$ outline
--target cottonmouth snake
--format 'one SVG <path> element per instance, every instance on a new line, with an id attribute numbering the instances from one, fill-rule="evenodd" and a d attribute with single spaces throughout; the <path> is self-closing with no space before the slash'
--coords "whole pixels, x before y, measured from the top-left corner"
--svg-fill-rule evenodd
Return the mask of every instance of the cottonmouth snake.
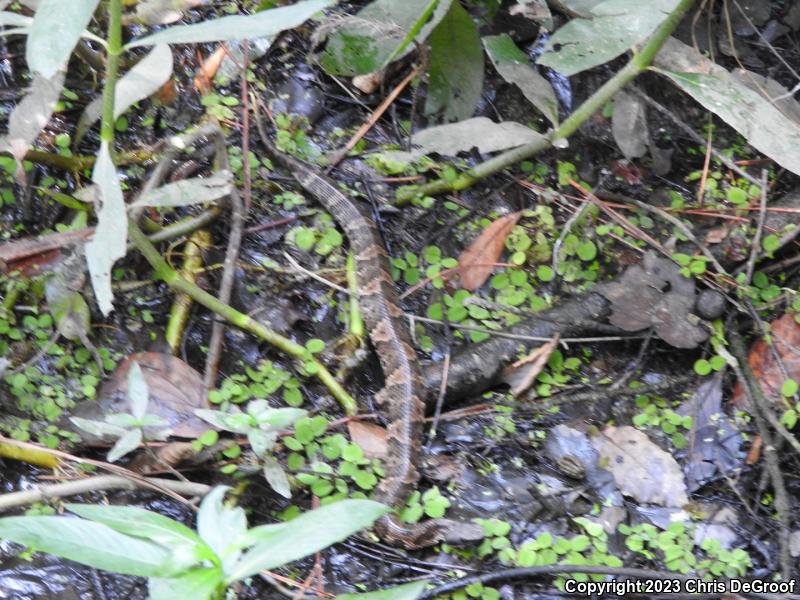
<path id="1" fill-rule="evenodd" d="M 374 224 L 330 179 L 304 163 L 280 152 L 267 139 L 262 139 L 267 151 L 275 161 L 290 171 L 295 180 L 329 212 L 346 234 L 355 260 L 361 312 L 384 374 L 385 386 L 374 397 L 387 422 L 388 448 L 384 477 L 377 487 L 373 499 L 398 509 L 403 508 L 408 497 L 415 489 L 419 476 L 416 466 L 420 461 L 425 406 L 424 401 L 425 390 L 419 365 L 403 320 L 403 314 L 389 269 L 389 263 Z M 410 525 L 400 521 L 396 515 L 389 514 L 376 521 L 374 529 L 383 541 L 410 549 L 430 546 L 443 541 L 457 543 L 482 538 L 483 532 L 479 526 L 447 519 L 434 519 Z"/>

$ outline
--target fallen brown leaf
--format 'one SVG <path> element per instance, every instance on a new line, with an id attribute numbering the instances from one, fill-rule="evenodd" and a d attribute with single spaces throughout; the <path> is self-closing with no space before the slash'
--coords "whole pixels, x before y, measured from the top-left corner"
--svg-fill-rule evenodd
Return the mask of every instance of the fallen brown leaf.
<path id="1" fill-rule="evenodd" d="M 770 324 L 770 330 L 774 352 L 763 339 L 756 340 L 751 347 L 748 357 L 748 362 L 767 400 L 783 411 L 784 409 L 781 391 L 785 377 L 781 366 L 775 358 L 775 352 L 779 356 L 789 378 L 800 381 L 800 325 L 796 322 L 794 314 L 787 313 Z M 749 410 L 748 400 L 741 381 L 737 381 L 731 400 L 736 407 L 742 410 Z"/>
<path id="2" fill-rule="evenodd" d="M 353 77 L 352 82 L 355 87 L 365 94 L 372 94 L 378 89 L 383 82 L 385 74 L 385 71 L 381 70 Z"/>
<path id="3" fill-rule="evenodd" d="M 611 472 L 621 492 L 639 502 L 679 508 L 688 503 L 687 491 L 683 473 L 674 457 L 656 445 L 642 432 L 630 426 L 609 426 L 592 438 L 592 444 L 599 453 L 605 469 Z"/>
<path id="4" fill-rule="evenodd" d="M 199 373 L 179 358 L 166 354 L 151 352 L 141 352 L 129 356 L 121 362 L 111 376 L 99 389 L 97 403 L 86 403 L 86 410 L 99 411 L 99 414 L 78 414 L 77 416 L 101 420 L 105 415 L 130 411 L 127 396 L 128 372 L 133 362 L 137 362 L 141 368 L 148 387 L 149 395 L 148 413 L 157 415 L 167 422 L 172 436 L 191 438 L 197 437 L 212 427 L 195 415 L 194 409 L 210 407 L 204 392 L 202 377 Z"/>
<path id="5" fill-rule="evenodd" d="M 350 420 L 347 425 L 351 440 L 361 448 L 365 457 L 371 459 L 375 458 L 382 459 L 388 455 L 388 444 L 387 439 L 388 435 L 386 429 L 378 425 L 362 421 Z"/>
<path id="6" fill-rule="evenodd" d="M 212 89 L 212 81 L 218 70 L 223 60 L 227 54 L 227 48 L 224 44 L 220 44 L 214 52 L 207 58 L 203 61 L 196 74 L 194 80 L 194 86 L 197 91 L 203 94 L 209 93 Z"/>
<path id="7" fill-rule="evenodd" d="M 559 340 L 560 335 L 556 334 L 551 340 L 534 350 L 527 357 L 515 362 L 503 371 L 502 381 L 510 385 L 512 394 L 516 397 L 523 393 L 530 387 L 546 365 L 552 353 L 556 348 Z"/>
<path id="8" fill-rule="evenodd" d="M 763 439 L 760 435 L 756 435 L 753 440 L 753 442 L 745 460 L 745 464 L 752 466 L 760 460 L 763 443 Z"/>
<path id="9" fill-rule="evenodd" d="M 510 232 L 521 216 L 521 212 L 515 212 L 497 219 L 486 228 L 459 257 L 459 270 L 462 287 L 470 291 L 474 291 L 484 283 L 492 272 L 502 253 L 505 241 Z"/>
<path id="10" fill-rule="evenodd" d="M 706 235 L 704 241 L 707 244 L 716 244 L 720 243 L 725 240 L 728 236 L 730 229 L 728 225 L 720 225 L 722 226 L 715 227 L 709 230 Z"/>

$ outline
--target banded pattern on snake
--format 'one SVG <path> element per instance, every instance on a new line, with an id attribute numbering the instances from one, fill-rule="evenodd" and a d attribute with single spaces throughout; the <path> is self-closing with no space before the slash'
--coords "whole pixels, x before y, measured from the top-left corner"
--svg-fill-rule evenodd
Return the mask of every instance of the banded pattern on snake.
<path id="1" fill-rule="evenodd" d="M 403 319 L 403 314 L 389 267 L 389 263 L 373 221 L 362 213 L 358 206 L 339 189 L 334 182 L 308 165 L 280 152 L 267 140 L 262 140 L 271 157 L 291 172 L 296 181 L 328 211 L 345 233 L 355 260 L 361 312 L 384 375 L 385 385 L 375 398 L 387 424 L 389 448 L 385 466 L 385 476 L 376 489 L 373 499 L 398 509 L 403 507 L 408 497 L 415 489 L 419 479 L 417 468 L 420 460 L 425 407 L 424 398 L 425 390 L 418 361 Z M 373 528 L 383 541 L 410 549 L 425 547 L 444 541 L 455 543 L 482 538 L 483 532 L 479 526 L 446 519 L 433 519 L 414 524 L 404 524 L 396 515 L 390 514 L 377 521 Z"/>

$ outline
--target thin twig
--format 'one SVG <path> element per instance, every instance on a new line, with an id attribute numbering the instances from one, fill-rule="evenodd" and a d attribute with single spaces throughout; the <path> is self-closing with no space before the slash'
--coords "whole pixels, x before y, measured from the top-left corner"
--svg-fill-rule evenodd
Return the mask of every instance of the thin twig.
<path id="1" fill-rule="evenodd" d="M 288 252 L 284 252 L 284 256 L 292 268 L 307 277 L 315 280 L 330 288 L 335 290 L 348 296 L 352 294 L 351 290 L 345 288 L 326 279 L 307 269 L 298 263 Z"/>
<path id="2" fill-rule="evenodd" d="M 367 120 L 356 132 L 341 149 L 335 151 L 328 155 L 329 166 L 327 169 L 328 172 L 336 166 L 358 142 L 375 124 L 405 88 L 413 79 L 419 71 L 419 67 L 414 67 L 408 74 L 392 91 L 384 100 L 373 112 Z"/>
<path id="3" fill-rule="evenodd" d="M 231 221 L 227 246 L 223 266 L 223 271 L 217 297 L 220 302 L 224 304 L 230 303 L 234 281 L 237 261 L 241 244 L 243 223 L 245 215 L 241 199 L 235 185 L 232 185 L 229 197 L 231 212 Z M 207 391 L 215 387 L 224 338 L 225 324 L 218 319 L 214 319 L 206 359 L 203 381 L 204 390 Z M 220 167 L 225 170 L 230 170 L 229 157 L 221 129 L 215 139 L 217 158 Z M 245 128 L 242 141 L 245 170 L 245 202 L 249 204 L 250 189 L 248 184 L 249 174 L 249 139 Z M 247 101 L 248 95 L 242 94 L 244 114 L 248 114 L 249 108 Z M 242 79 L 246 81 L 246 68 Z M 249 51 L 245 46 L 245 56 Z"/>
<path id="4" fill-rule="evenodd" d="M 38 485 L 32 489 L 0 495 L 0 512 L 21 506 L 25 506 L 38 502 L 45 502 L 58 498 L 105 490 L 119 489 L 132 490 L 139 488 L 146 487 L 139 482 L 126 477 L 115 475 L 101 475 L 50 485 Z M 176 481 L 168 479 L 154 478 L 149 478 L 148 481 L 172 492 L 192 497 L 206 495 L 212 487 L 205 484 L 186 481 Z"/>
<path id="5" fill-rule="evenodd" d="M 689 137 L 699 144 L 705 145 L 706 141 L 687 124 L 675 114 L 645 93 L 637 88 L 633 87 L 632 90 L 636 95 L 648 104 L 666 116 L 680 129 Z M 710 151 L 713 157 L 722 163 L 725 167 L 751 183 L 758 185 L 758 180 L 750 175 L 731 160 L 711 146 Z"/>
<path id="6" fill-rule="evenodd" d="M 552 269 L 557 275 L 561 275 L 561 273 L 558 265 L 559 261 L 559 254 L 565 239 L 573 226 L 581 217 L 589 206 L 589 203 L 583 203 L 578 209 L 574 211 L 570 218 L 566 222 L 560 234 L 553 247 L 552 256 Z"/>
<path id="7" fill-rule="evenodd" d="M 484 328 L 454 323 L 450 323 L 451 328 L 482 333 L 497 337 L 522 341 L 545 342 L 550 341 L 552 337 L 530 336 L 517 334 L 513 334 Z M 642 339 L 647 336 L 641 335 L 633 335 L 631 336 L 584 337 L 570 338 L 561 338 L 560 342 L 564 344 L 571 343 L 587 343 L 627 341 L 631 340 Z M 406 317 L 415 321 L 439 325 L 444 325 L 443 321 L 426 317 L 422 317 L 411 313 L 405 313 Z"/>
<path id="8" fill-rule="evenodd" d="M 768 189 L 767 170 L 763 169 L 761 175 L 761 192 L 758 218 L 756 231 L 752 241 L 750 253 L 745 273 L 745 286 L 751 283 L 754 270 L 757 259 L 760 254 L 761 239 L 766 218 L 766 206 Z"/>
<path id="9" fill-rule="evenodd" d="M 785 485 L 772 435 L 768 428 L 765 416 L 771 409 L 749 364 L 744 342 L 735 327 L 729 331 L 728 336 L 731 350 L 730 354 L 723 346 L 717 350 L 724 356 L 727 354 L 726 360 L 734 370 L 747 396 L 758 431 L 764 442 L 764 450 L 763 454 L 774 492 L 774 504 L 779 524 L 778 538 L 780 551 L 779 556 L 783 578 L 788 579 L 792 571 L 790 555 L 790 523 L 791 505 Z"/>
<path id="10" fill-rule="evenodd" d="M 194 506 L 177 493 L 166 487 L 160 485 L 157 480 L 151 479 L 122 467 L 107 462 L 80 457 L 61 451 L 44 447 L 39 445 L 8 438 L 0 434 L 0 443 L 25 449 L 43 452 L 67 461 L 94 466 L 135 482 L 139 486 L 160 492 L 195 510 Z"/>
<path id="11" fill-rule="evenodd" d="M 729 276 L 727 272 L 712 254 L 705 244 L 698 240 L 691 230 L 682 221 L 661 208 L 647 204 L 636 199 L 613 193 L 597 192 L 599 198 L 607 197 L 613 200 L 628 202 L 634 204 L 640 209 L 658 216 L 676 227 L 690 242 L 694 244 L 709 261 L 720 275 Z"/>

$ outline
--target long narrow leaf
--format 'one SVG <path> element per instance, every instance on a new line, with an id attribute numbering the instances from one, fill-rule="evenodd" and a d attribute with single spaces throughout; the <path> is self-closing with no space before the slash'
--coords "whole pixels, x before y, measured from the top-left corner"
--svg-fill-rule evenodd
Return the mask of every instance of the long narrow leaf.
<path id="1" fill-rule="evenodd" d="M 786 116 L 775 104 L 733 77 L 726 69 L 705 58 L 698 51 L 674 38 L 669 38 L 654 61 L 660 72 L 707 109 L 715 114 L 746 138 L 748 143 L 791 172 L 800 175 L 800 125 Z"/>
<path id="2" fill-rule="evenodd" d="M 142 429 L 136 428 L 127 432 L 117 440 L 113 447 L 108 452 L 106 460 L 112 463 L 118 460 L 129 453 L 135 450 L 141 445 L 143 437 Z"/>
<path id="3" fill-rule="evenodd" d="M 209 600 L 217 597 L 217 593 L 223 582 L 221 569 L 208 569 L 196 569 L 181 577 L 173 578 L 149 578 L 148 585 L 149 600 L 174 600 L 178 599 L 195 600 Z"/>
<path id="4" fill-rule="evenodd" d="M 264 37 L 276 35 L 282 31 L 296 27 L 323 9 L 334 4 L 336 0 L 305 0 L 292 5 L 263 11 L 250 16 L 236 15 L 223 17 L 190 25 L 172 27 L 131 42 L 126 46 L 129 48 L 143 45 L 200 43 L 238 39 Z"/>
<path id="5" fill-rule="evenodd" d="M 164 185 L 140 196 L 131 206 L 143 206 L 172 207 L 187 206 L 216 201 L 228 195 L 232 187 L 232 177 L 229 171 L 221 171 L 216 174 L 205 178 L 200 177 L 181 180 Z"/>
<path id="6" fill-rule="evenodd" d="M 548 42 L 544 52 L 536 62 L 552 68 L 564 75 L 569 76 L 611 60 L 647 38 L 669 15 L 673 11 L 679 0 L 650 0 L 646 2 L 639 0 L 606 0 L 591 8 L 592 19 L 575 18 L 555 32 Z"/>
<path id="7" fill-rule="evenodd" d="M 359 594 L 344 594 L 336 596 L 336 600 L 414 600 L 421 594 L 428 582 L 425 580 L 408 583 L 396 587 Z"/>
<path id="8" fill-rule="evenodd" d="M 93 181 L 100 190 L 102 204 L 98 211 L 98 221 L 93 239 L 85 245 L 87 262 L 95 295 L 99 306 L 105 316 L 113 310 L 113 293 L 111 289 L 111 270 L 115 261 L 125 255 L 127 242 L 127 215 L 123 196 L 116 169 L 111 158 L 107 142 L 102 141 L 93 172 Z"/>
<path id="9" fill-rule="evenodd" d="M 18 103 L 8 120 L 8 134 L 0 137 L 0 151 L 7 149 L 18 162 L 23 159 L 27 151 L 47 124 L 57 103 L 64 81 L 64 71 L 59 71 L 50 78 L 35 74 L 33 81 L 24 98 Z"/>
<path id="10" fill-rule="evenodd" d="M 537 72 L 534 66 L 529 63 L 527 55 L 520 49 L 516 45 L 508 34 L 504 33 L 499 35 L 483 37 L 483 44 L 497 72 L 507 81 L 516 85 L 524 95 L 555 127 L 558 123 L 558 107 L 556 97 L 551 85 L 544 77 Z"/>
<path id="11" fill-rule="evenodd" d="M 194 531 L 180 522 L 157 513 L 137 507 L 125 506 L 112 506 L 81 504 L 65 504 L 68 510 L 86 519 L 103 524 L 118 532 L 138 538 L 142 538 L 171 549 L 174 553 L 200 560 L 207 559 L 217 563 L 216 556 Z"/>
<path id="12" fill-rule="evenodd" d="M 31 25 L 34 20 L 30 17 L 11 12 L 4 11 L 0 13 L 0 26 L 4 26 L 27 27 Z"/>
<path id="13" fill-rule="evenodd" d="M 141 368 L 138 362 L 133 361 L 129 370 L 127 380 L 127 395 L 129 406 L 134 417 L 140 420 L 146 415 L 149 398 L 149 392 L 148 385 Z"/>
<path id="14" fill-rule="evenodd" d="M 171 77 L 173 70 L 173 57 L 171 49 L 165 43 L 155 46 L 147 55 L 121 77 L 116 86 L 115 93 L 114 118 L 121 116 L 135 103 L 147 98 L 159 90 L 166 81 Z M 102 116 L 102 97 L 98 97 L 85 108 L 77 126 L 75 135 L 76 143 L 82 139 L 86 132 Z"/>
<path id="15" fill-rule="evenodd" d="M 197 519 L 197 527 L 198 533 L 204 542 L 219 556 L 225 555 L 233 541 L 242 536 L 247 529 L 247 522 L 245 512 L 241 507 L 231 508 L 224 505 L 224 495 L 229 488 L 225 486 L 216 486 L 203 499 Z"/>
<path id="16" fill-rule="evenodd" d="M 31 71 L 40 73 L 49 79 L 65 65 L 72 51 L 88 24 L 100 0 L 43 0 L 36 12 L 26 46 L 26 60 Z"/>
<path id="17" fill-rule="evenodd" d="M 36 517 L 9 517 L 0 519 L 0 538 L 8 540 L 96 568 L 134 576 L 170 576 L 173 572 L 169 552 L 158 545 L 121 534 L 102 524 L 81 519 L 49 516 Z"/>
<path id="18" fill-rule="evenodd" d="M 264 569 L 272 569 L 307 556 L 342 540 L 373 523 L 376 519 L 390 510 L 384 505 L 370 500 L 344 500 L 304 513 L 283 526 L 269 526 L 251 529 L 247 534 L 249 541 L 257 541 L 256 545 L 241 558 L 227 574 L 226 580 L 229 584 L 253 575 Z"/>

